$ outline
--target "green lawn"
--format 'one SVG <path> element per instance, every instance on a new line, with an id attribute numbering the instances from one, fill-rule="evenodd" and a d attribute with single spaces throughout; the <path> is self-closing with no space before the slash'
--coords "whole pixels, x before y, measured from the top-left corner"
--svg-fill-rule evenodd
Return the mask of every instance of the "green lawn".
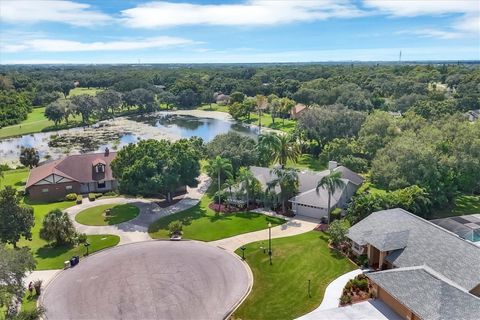
<path id="1" fill-rule="evenodd" d="M 27 168 L 24 168 L 20 169 L 10 170 L 3 172 L 3 179 L 0 179 L 0 189 L 7 185 L 12 186 L 18 189 L 19 190 L 23 189 L 26 183 L 27 177 L 28 179 L 29 169 Z"/>
<path id="2" fill-rule="evenodd" d="M 173 221 L 181 221 L 183 224 L 183 238 L 205 241 L 212 241 L 233 236 L 244 233 L 265 229 L 270 221 L 274 226 L 286 222 L 282 219 L 276 218 L 250 212 L 244 212 L 233 214 L 217 214 L 207 206 L 212 202 L 211 196 L 206 194 L 196 206 L 186 210 L 160 219 L 153 223 L 149 228 L 150 236 L 155 239 L 168 238 L 168 224 Z"/>
<path id="3" fill-rule="evenodd" d="M 21 122 L 20 124 L 8 126 L 0 129 L 0 138 L 23 135 L 42 131 L 44 128 L 55 125 L 54 123 L 44 117 L 45 106 L 38 108 L 34 108 L 32 112 L 28 114 L 27 119 Z"/>
<path id="4" fill-rule="evenodd" d="M 248 297 L 234 314 L 232 318 L 245 320 L 252 319 L 293 319 L 313 310 L 321 303 L 326 288 L 330 282 L 345 273 L 353 270 L 357 267 L 342 255 L 328 248 L 328 236 L 315 230 L 301 235 L 272 240 L 273 265 L 270 265 L 268 256 L 260 247 L 268 246 L 268 241 L 257 242 L 246 245 L 245 256 L 246 260 L 253 272 L 254 282 L 252 290 Z M 311 298 L 308 294 L 308 280 L 311 280 Z M 237 254 L 241 255 L 241 250 L 237 250 Z"/>
<path id="5" fill-rule="evenodd" d="M 53 248 L 44 240 L 39 237 L 39 232 L 42 226 L 43 219 L 47 213 L 54 209 L 58 209 L 63 210 L 71 206 L 75 205 L 75 201 L 67 201 L 51 203 L 32 203 L 25 197 L 24 202 L 34 208 L 35 224 L 32 230 L 32 239 L 31 241 L 23 239 L 16 245 L 21 246 L 26 246 L 30 248 L 37 262 L 36 270 L 56 269 L 63 268 L 64 261 L 69 259 L 74 255 L 83 255 L 85 248 L 82 246 L 77 247 L 69 246 L 64 246 Z M 90 252 L 94 252 L 106 248 L 117 245 L 120 239 L 116 236 L 110 235 L 88 235 L 88 242 L 91 243 Z"/>
<path id="6" fill-rule="evenodd" d="M 39 297 L 35 294 L 35 290 L 33 290 L 32 294 L 27 290 L 23 298 L 21 307 L 21 311 L 31 311 L 35 309 L 36 307 L 37 301 Z"/>
<path id="7" fill-rule="evenodd" d="M 87 209 L 83 211 L 76 215 L 75 220 L 79 223 L 86 225 L 97 226 L 113 225 L 117 224 L 133 219 L 138 216 L 140 210 L 137 206 L 130 204 L 124 204 L 120 205 L 112 204 L 108 204 L 104 205 L 100 205 L 93 207 Z M 106 209 L 111 209 L 111 213 L 109 216 L 105 216 L 104 213 Z"/>
<path id="8" fill-rule="evenodd" d="M 270 114 L 264 113 L 261 118 L 262 127 L 267 127 L 272 129 L 284 131 L 290 134 L 295 129 L 296 121 L 289 119 L 284 120 L 280 118 L 275 118 L 275 122 L 273 124 Z M 204 105 L 196 108 L 200 110 L 211 111 L 217 111 L 224 112 L 228 113 L 228 105 L 223 105 L 212 104 L 210 105 Z M 258 125 L 258 114 L 252 112 L 249 119 L 244 118 L 238 121 L 255 125 Z"/>
<path id="9" fill-rule="evenodd" d="M 215 103 L 211 104 L 205 105 L 203 105 L 197 108 L 197 109 L 207 111 L 217 111 L 224 112 L 228 113 L 228 106 L 226 105 L 219 105 Z"/>
<path id="10" fill-rule="evenodd" d="M 287 167 L 292 167 L 297 169 L 302 170 L 321 171 L 326 169 L 327 168 L 326 164 L 322 163 L 318 158 L 309 154 L 302 154 L 299 158 L 296 163 L 294 163 L 289 160 L 287 163 Z"/>
<path id="11" fill-rule="evenodd" d="M 283 131 L 288 133 L 292 133 L 295 128 L 296 122 L 295 120 L 287 119 L 275 118 L 275 122 L 272 122 L 272 118 L 271 118 L 270 114 L 264 113 L 261 117 L 261 123 L 262 127 L 266 127 L 277 130 Z M 251 113 L 250 119 L 242 119 L 243 122 L 255 125 L 258 125 L 258 114 L 254 113 Z"/>
<path id="12" fill-rule="evenodd" d="M 59 209 L 63 210 L 71 206 L 75 205 L 75 201 L 67 201 L 51 203 L 31 203 L 27 200 L 24 201 L 34 208 L 35 221 L 35 225 L 32 229 L 32 241 L 30 241 L 23 239 L 18 243 L 18 246 L 28 246 L 31 250 L 37 262 L 37 270 L 57 269 L 62 268 L 64 261 L 69 259 L 74 255 L 82 255 L 85 250 L 84 246 L 76 247 L 68 246 L 52 247 L 44 240 L 39 237 L 39 232 L 42 226 L 43 219 L 47 213 L 54 209 Z M 110 235 L 103 236 L 99 235 L 88 235 L 88 242 L 92 244 L 89 249 L 92 252 L 117 245 L 119 241 L 119 237 Z"/>
<path id="13" fill-rule="evenodd" d="M 93 96 L 102 91 L 103 91 L 103 89 L 95 88 L 87 88 L 77 87 L 69 91 L 68 99 L 69 98 L 70 98 L 77 95 L 86 94 L 93 95 Z"/>
<path id="14" fill-rule="evenodd" d="M 457 216 L 475 214 L 480 214 L 480 196 L 465 195 L 461 195 L 456 197 L 452 206 L 447 207 L 441 210 L 434 210 L 432 213 L 431 219 L 435 219 L 444 218 L 452 216 Z"/>
<path id="15" fill-rule="evenodd" d="M 38 249 L 35 253 L 35 257 L 37 260 L 37 270 L 60 269 L 64 267 L 64 261 L 68 260 L 75 255 L 82 257 L 86 252 L 86 248 L 82 245 L 77 246 L 67 246 L 55 247 L 45 246 Z M 119 236 L 113 235 L 88 235 L 87 240 L 90 244 L 89 249 L 89 253 L 91 253 L 104 249 L 115 246 L 119 243 L 120 239 Z"/>
<path id="16" fill-rule="evenodd" d="M 62 125 L 57 128 L 54 127 L 54 122 L 51 121 L 45 118 L 44 114 L 45 110 L 45 107 L 39 107 L 33 109 L 31 113 L 28 114 L 27 119 L 23 121 L 19 124 L 5 127 L 0 129 L 0 138 L 4 138 L 13 136 L 17 136 L 39 132 L 48 130 L 59 129 L 63 129 L 67 127 L 66 125 Z M 103 89 L 93 88 L 75 88 L 70 91 L 68 97 L 72 97 L 76 95 L 85 94 L 95 95 L 99 92 L 104 90 Z M 80 120 L 80 116 L 75 116 L 68 127 L 72 127 L 80 125 L 79 120 Z"/>

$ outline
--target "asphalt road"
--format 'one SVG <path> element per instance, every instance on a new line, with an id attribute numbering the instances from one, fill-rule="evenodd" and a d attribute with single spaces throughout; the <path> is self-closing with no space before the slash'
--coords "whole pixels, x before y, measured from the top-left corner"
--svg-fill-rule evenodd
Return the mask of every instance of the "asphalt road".
<path id="1" fill-rule="evenodd" d="M 149 241 L 120 246 L 92 255 L 73 268 L 62 272 L 48 285 L 43 295 L 42 304 L 46 309 L 47 320 L 62 319 L 133 319 L 137 320 L 160 319 L 223 319 L 226 315 L 247 292 L 249 281 L 248 273 L 240 260 L 225 251 L 199 242 L 191 241 L 172 242 L 168 241 Z"/>

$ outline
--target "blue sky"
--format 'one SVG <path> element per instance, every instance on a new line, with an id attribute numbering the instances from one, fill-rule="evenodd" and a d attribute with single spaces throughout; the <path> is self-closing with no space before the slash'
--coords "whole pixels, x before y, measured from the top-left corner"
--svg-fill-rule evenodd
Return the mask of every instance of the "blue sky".
<path id="1" fill-rule="evenodd" d="M 159 1 L 109 0 L 87 1 L 0 0 L 0 64 L 25 63 L 144 63 L 300 62 L 323 61 L 370 61 L 374 60 L 397 61 L 400 49 L 404 60 L 480 60 L 480 0 L 285 0 L 207 1 Z"/>

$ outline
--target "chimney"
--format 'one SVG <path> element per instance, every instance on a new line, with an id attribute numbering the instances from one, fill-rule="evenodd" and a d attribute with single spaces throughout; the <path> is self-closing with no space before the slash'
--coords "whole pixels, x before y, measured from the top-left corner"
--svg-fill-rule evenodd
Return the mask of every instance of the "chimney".
<path id="1" fill-rule="evenodd" d="M 337 161 L 329 161 L 328 164 L 328 169 L 331 170 L 332 170 L 338 167 L 338 165 Z"/>
<path id="2" fill-rule="evenodd" d="M 107 157 L 109 156 L 109 149 L 107 146 L 105 149 L 104 156 Z"/>

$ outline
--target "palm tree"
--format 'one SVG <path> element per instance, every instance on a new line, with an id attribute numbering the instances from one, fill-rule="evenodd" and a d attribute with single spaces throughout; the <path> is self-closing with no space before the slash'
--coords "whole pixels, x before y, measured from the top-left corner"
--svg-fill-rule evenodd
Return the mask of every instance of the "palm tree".
<path id="1" fill-rule="evenodd" d="M 287 135 L 278 135 L 278 146 L 276 151 L 275 158 L 280 164 L 282 168 L 284 168 L 288 160 L 292 161 L 292 162 L 296 163 L 298 158 L 301 154 L 299 146 L 297 142 L 291 136 Z"/>
<path id="2" fill-rule="evenodd" d="M 218 156 L 214 159 L 210 159 L 205 168 L 206 168 L 207 172 L 212 179 L 217 178 L 218 184 L 218 201 L 220 206 L 221 201 L 221 197 L 220 193 L 221 189 L 221 176 L 223 175 L 229 177 L 232 175 L 233 168 L 230 160 Z"/>
<path id="3" fill-rule="evenodd" d="M 71 243 L 76 235 L 75 229 L 67 213 L 65 213 L 58 209 L 54 209 L 47 214 L 44 219 L 42 227 L 40 230 L 40 238 L 45 240 L 49 242 L 54 242 L 56 246 L 67 243 Z"/>
<path id="4" fill-rule="evenodd" d="M 268 188 L 270 190 L 274 189 L 276 186 L 280 186 L 280 197 L 282 204 L 282 213 L 286 213 L 286 201 L 296 193 L 298 188 L 298 175 L 296 170 L 291 168 L 286 169 L 280 168 L 275 168 L 271 170 L 272 174 L 277 177 L 269 183 Z"/>
<path id="5" fill-rule="evenodd" d="M 259 138 L 259 149 L 266 151 L 271 155 L 270 158 L 279 163 L 283 169 L 284 169 L 288 160 L 296 162 L 301 153 L 300 149 L 298 144 L 292 136 L 288 135 L 280 135 L 273 133 L 268 133 L 266 134 L 262 134 Z"/>
<path id="6" fill-rule="evenodd" d="M 345 182 L 341 178 L 341 172 L 337 171 L 331 171 L 330 174 L 323 177 L 321 179 L 318 183 L 316 189 L 317 194 L 319 193 L 319 189 L 322 188 L 327 190 L 328 194 L 327 217 L 327 221 L 330 225 L 330 218 L 331 200 L 331 196 L 338 190 L 345 186 Z"/>
<path id="7" fill-rule="evenodd" d="M 240 184 L 240 190 L 246 194 L 246 202 L 247 210 L 250 201 L 250 197 L 254 182 L 255 182 L 255 178 L 252 172 L 246 167 L 242 167 L 239 169 L 238 176 L 238 180 Z"/>
<path id="8" fill-rule="evenodd" d="M 256 98 L 256 110 L 258 114 L 258 119 L 259 135 L 261 132 L 261 117 L 263 113 L 263 111 L 267 106 L 268 102 L 267 97 L 266 97 L 263 95 L 256 95 L 255 100 Z"/>

